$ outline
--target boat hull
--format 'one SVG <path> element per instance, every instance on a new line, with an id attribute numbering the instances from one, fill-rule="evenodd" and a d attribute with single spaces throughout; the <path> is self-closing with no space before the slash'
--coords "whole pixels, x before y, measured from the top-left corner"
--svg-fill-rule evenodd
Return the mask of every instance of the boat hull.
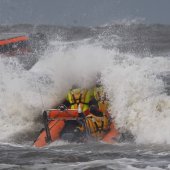
<path id="1" fill-rule="evenodd" d="M 33 146 L 38 147 L 43 147 L 57 140 L 62 139 L 63 139 L 62 137 L 66 130 L 67 124 L 69 122 L 78 122 L 79 119 L 77 110 L 67 110 L 63 111 L 57 110 L 51 110 L 48 114 L 49 121 L 47 124 L 47 128 L 43 129 L 40 134 L 39 136 L 34 143 Z M 103 142 L 107 143 L 112 144 L 116 142 L 116 138 L 120 135 L 115 127 L 114 122 L 112 122 L 110 126 L 110 129 L 108 133 L 106 133 L 102 139 Z M 68 131 L 70 131 L 70 127 L 69 126 Z M 75 136 L 74 139 L 76 138 Z"/>

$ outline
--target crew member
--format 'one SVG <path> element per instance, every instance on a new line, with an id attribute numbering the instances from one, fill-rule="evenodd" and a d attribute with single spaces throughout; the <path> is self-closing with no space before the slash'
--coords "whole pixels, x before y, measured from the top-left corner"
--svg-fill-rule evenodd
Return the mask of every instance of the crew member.
<path id="1" fill-rule="evenodd" d="M 81 109 L 83 113 L 87 114 L 87 112 L 89 109 L 89 104 L 92 98 L 93 93 L 92 90 L 82 89 L 78 86 L 77 85 L 73 85 L 72 89 L 70 89 L 66 97 L 66 100 L 62 103 L 66 106 L 71 109 L 78 109 L 79 104 L 81 108 Z"/>
<path id="2" fill-rule="evenodd" d="M 106 92 L 105 93 L 104 88 L 101 82 L 101 74 L 98 73 L 97 75 L 97 79 L 96 84 L 93 90 L 93 97 L 91 101 L 91 105 L 92 103 L 97 106 L 99 110 L 103 113 L 107 113 L 108 111 L 109 103 Z"/>
<path id="3" fill-rule="evenodd" d="M 79 134 L 84 133 L 89 136 L 93 138 L 95 140 L 101 140 L 104 136 L 109 130 L 110 122 L 109 123 L 109 119 L 105 114 L 100 111 L 99 110 L 97 106 L 91 104 L 89 113 L 85 118 L 84 116 L 84 120 L 85 126 L 81 125 L 80 125 L 76 128 L 76 132 L 79 132 Z"/>

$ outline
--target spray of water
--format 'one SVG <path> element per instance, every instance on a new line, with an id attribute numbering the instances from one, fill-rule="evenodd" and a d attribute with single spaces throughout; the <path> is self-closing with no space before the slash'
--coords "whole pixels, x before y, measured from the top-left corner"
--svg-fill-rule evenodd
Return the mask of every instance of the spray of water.
<path id="1" fill-rule="evenodd" d="M 53 42 L 54 48 L 53 50 L 47 51 L 31 69 L 26 71 L 21 66 L 15 59 L 1 58 L 0 63 L 1 80 L 0 87 L 1 94 L 0 103 L 0 120 L 1 132 L 0 141 L 8 140 L 10 136 L 18 132 L 29 130 L 34 130 L 40 126 L 39 124 L 34 121 L 37 116 L 41 115 L 42 108 L 43 109 L 49 108 L 61 102 L 70 87 L 76 83 L 84 87 L 90 87 L 94 85 L 96 73 L 101 71 L 104 86 L 110 100 L 110 111 L 116 122 L 117 127 L 121 130 L 129 130 L 136 137 L 136 141 L 140 143 L 161 143 L 165 142 L 170 143 L 170 127 L 169 123 L 170 103 L 170 98 L 164 92 L 164 84 L 162 80 L 157 77 L 160 73 L 168 71 L 170 65 L 170 61 L 166 58 L 161 57 L 153 58 L 150 56 L 142 58 L 142 56 L 138 57 L 132 54 L 123 54 L 114 49 L 108 50 L 94 44 L 88 45 L 86 43 L 82 44 L 76 43 L 76 47 L 66 43 L 61 46 L 61 43 Z"/>
<path id="2" fill-rule="evenodd" d="M 64 50 L 62 49 L 53 49 L 52 51 L 48 51 L 30 70 L 24 70 L 17 60 L 12 58 L 1 58 L 0 62 L 1 74 L 1 82 L 0 86 L 1 94 L 0 106 L 1 110 L 0 118 L 1 131 L 2 131 L 0 139 L 5 140 L 16 133 L 30 129 L 34 130 L 39 124 L 34 121 L 37 116 L 41 115 L 43 109 L 50 108 L 59 103 L 64 99 L 66 93 L 71 86 L 76 83 L 80 84 L 81 86 L 88 87 L 94 85 L 94 79 L 96 72 L 100 70 L 107 65 L 110 61 L 110 55 L 106 56 L 103 61 L 103 56 L 106 55 L 105 51 L 97 47 L 86 46 L 82 46 L 77 48 Z M 57 41 L 56 46 L 57 48 Z"/>
<path id="3" fill-rule="evenodd" d="M 170 143 L 170 136 L 169 131 L 170 127 L 169 123 L 170 115 L 170 97 L 164 93 L 164 84 L 162 80 L 156 77 L 162 72 L 167 72 L 170 66 L 169 60 L 159 57 L 155 58 L 149 57 L 142 58 L 137 58 L 131 54 L 127 54 L 125 55 L 121 55 L 122 58 L 114 59 L 111 65 L 106 68 L 103 74 L 103 79 L 106 89 L 108 95 L 110 99 L 110 106 L 111 112 L 115 118 L 117 125 L 121 131 L 127 130 L 131 132 L 136 137 L 136 142 L 141 143 Z"/>

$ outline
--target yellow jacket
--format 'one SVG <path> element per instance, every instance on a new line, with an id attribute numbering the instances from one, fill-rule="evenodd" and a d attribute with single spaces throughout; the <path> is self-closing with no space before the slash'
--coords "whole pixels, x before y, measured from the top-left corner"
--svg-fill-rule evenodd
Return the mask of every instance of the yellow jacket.
<path id="1" fill-rule="evenodd" d="M 72 90 L 69 91 L 67 95 L 66 100 L 70 103 L 71 107 L 71 109 L 78 109 L 78 106 L 80 103 L 81 107 L 81 108 L 83 112 L 87 110 L 88 108 L 89 110 L 89 103 L 92 98 L 93 94 L 92 90 L 82 89 L 80 90 L 76 93 Z"/>
<path id="2" fill-rule="evenodd" d="M 91 136 L 96 138 L 97 139 L 102 139 L 107 132 L 108 132 L 109 128 L 109 121 L 108 117 L 104 115 L 101 117 L 96 116 L 92 114 L 88 114 L 90 115 L 86 116 L 86 123 L 87 129 L 89 132 L 89 133 Z"/>

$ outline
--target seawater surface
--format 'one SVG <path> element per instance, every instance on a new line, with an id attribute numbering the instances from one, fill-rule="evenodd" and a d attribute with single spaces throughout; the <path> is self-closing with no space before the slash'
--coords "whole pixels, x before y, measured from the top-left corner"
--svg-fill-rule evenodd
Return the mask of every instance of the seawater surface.
<path id="1" fill-rule="evenodd" d="M 169 169 L 170 167 L 169 163 L 170 159 L 170 146 L 152 145 L 145 145 L 129 144 L 125 143 L 112 145 L 99 143 L 77 144 L 70 144 L 66 143 L 62 144 L 61 143 L 41 149 L 33 148 L 29 146 L 13 146 L 6 144 L 1 145 L 0 149 L 2 153 L 0 157 L 1 169 L 62 169 L 75 169 L 73 170 L 80 169 L 84 170 L 89 169 L 98 169 L 102 170 L 104 169 L 108 170 L 112 169 L 116 169 L 120 170 L 125 169 L 150 169 L 154 170 Z"/>

